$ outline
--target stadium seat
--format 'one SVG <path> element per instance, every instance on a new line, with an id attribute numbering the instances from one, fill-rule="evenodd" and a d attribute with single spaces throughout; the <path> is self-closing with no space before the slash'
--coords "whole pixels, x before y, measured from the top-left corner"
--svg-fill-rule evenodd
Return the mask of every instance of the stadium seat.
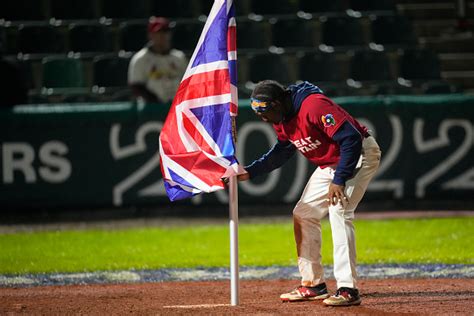
<path id="1" fill-rule="evenodd" d="M 341 12 L 345 10 L 344 0 L 317 0 L 319 1 L 311 0 L 300 0 L 299 9 L 305 12 L 312 13 L 335 12 Z"/>
<path id="2" fill-rule="evenodd" d="M 440 79 L 440 62 L 438 57 L 435 52 L 427 49 L 406 49 L 399 60 L 399 76 L 405 79 L 415 80 Z"/>
<path id="3" fill-rule="evenodd" d="M 258 21 L 246 20 L 240 21 L 240 19 L 237 23 L 237 47 L 240 49 L 261 49 L 269 47 L 270 43 L 270 38 L 266 35 L 265 26 L 266 21 Z"/>
<path id="4" fill-rule="evenodd" d="M 214 2 L 214 0 L 199 0 L 197 1 L 195 0 L 191 2 L 196 2 L 200 5 L 196 8 L 197 14 L 198 15 L 208 15 L 211 9 Z M 250 0 L 239 0 L 237 1 L 233 1 L 235 7 L 236 15 L 237 16 L 244 16 L 248 15 L 249 11 L 248 7 L 249 7 L 248 3 L 246 3 Z"/>
<path id="5" fill-rule="evenodd" d="M 379 83 L 375 85 L 372 95 L 411 95 L 418 94 L 417 90 L 416 88 L 402 85 L 399 84 L 395 81 L 389 82 L 391 81 L 384 81 L 386 82 Z"/>
<path id="6" fill-rule="evenodd" d="M 120 32 L 120 49 L 127 51 L 137 51 L 144 47 L 148 41 L 147 34 L 147 25 L 144 23 L 134 23 L 124 22 L 119 26 Z"/>
<path id="7" fill-rule="evenodd" d="M 285 60 L 283 55 L 279 54 L 268 53 L 266 54 L 259 54 L 248 57 L 249 65 L 249 80 L 255 83 L 267 79 L 271 79 L 276 80 L 284 84 L 288 84 L 290 80 L 288 72 L 288 67 Z"/>
<path id="8" fill-rule="evenodd" d="M 352 95 L 351 90 L 349 87 L 347 87 L 345 83 L 324 82 L 318 83 L 320 82 L 313 82 L 313 85 L 314 84 L 320 88 L 326 96 L 330 97 L 334 97 Z"/>
<path id="9" fill-rule="evenodd" d="M 69 47 L 70 51 L 77 52 L 106 52 L 111 51 L 110 33 L 105 25 L 97 24 L 69 24 Z"/>
<path id="10" fill-rule="evenodd" d="M 70 20 L 89 19 L 93 19 L 97 17 L 97 13 L 96 6 L 97 0 L 70 0 L 66 1 L 62 0 L 51 0 L 51 17 L 58 19 Z"/>
<path id="11" fill-rule="evenodd" d="M 332 46 L 360 46 L 365 44 L 362 27 L 359 19 L 350 17 L 325 17 L 321 19 L 322 25 L 322 42 L 327 45 Z"/>
<path id="12" fill-rule="evenodd" d="M 404 45 L 411 45 L 416 44 L 416 39 L 411 22 L 407 18 L 403 16 L 396 15 L 394 16 L 375 16 L 372 21 L 371 25 L 372 37 L 372 41 L 378 44 L 387 45 L 393 45 L 397 46 Z"/>
<path id="13" fill-rule="evenodd" d="M 35 80 L 35 74 L 33 70 L 33 61 L 25 56 L 21 58 L 16 60 L 16 63 L 21 72 L 23 77 L 26 81 L 26 85 L 29 90 L 39 88 L 37 84 L 37 80 Z"/>
<path id="14" fill-rule="evenodd" d="M 299 19 L 276 19 L 272 25 L 272 41 L 275 46 L 282 47 L 314 47 L 316 44 L 314 38 L 314 33 L 313 24 L 307 20 Z"/>
<path id="15" fill-rule="evenodd" d="M 423 93 L 426 94 L 448 94 L 458 92 L 456 87 L 444 81 L 439 80 L 437 81 L 430 81 L 422 84 L 421 88 Z"/>
<path id="16" fill-rule="evenodd" d="M 17 21 L 26 20 L 30 21 L 35 20 L 46 20 L 45 5 L 44 1 L 40 0 L 30 1 L 32 0 L 2 0 L 1 4 L 0 15 L 0 20 L 4 19 L 8 21 Z"/>
<path id="17" fill-rule="evenodd" d="M 101 12 L 101 16 L 104 16 L 108 18 L 118 19 L 147 18 L 151 15 L 148 6 L 148 0 L 136 0 L 132 1 L 128 0 L 102 0 Z M 162 3 L 167 1 L 159 1 Z"/>
<path id="18" fill-rule="evenodd" d="M 16 27 L 14 26 L 0 26 L 0 44 L 1 48 L 0 49 L 3 53 L 8 55 L 12 54 L 16 54 L 18 51 L 17 46 L 18 32 Z"/>
<path id="19" fill-rule="evenodd" d="M 234 1 L 235 8 L 236 12 L 236 16 L 248 16 L 251 10 L 250 9 L 250 4 L 252 0 L 242 0 L 238 1 Z M 202 0 L 205 1 L 207 1 L 206 0 Z M 213 2 L 212 1 L 212 0 L 209 1 Z"/>
<path id="20" fill-rule="evenodd" d="M 57 27 L 49 26 L 20 25 L 18 32 L 18 51 L 22 53 L 36 54 L 51 53 L 59 53 L 64 52 L 66 47 L 64 34 Z"/>
<path id="21" fill-rule="evenodd" d="M 29 91 L 35 88 L 33 77 L 32 64 L 30 60 L 25 60 L 22 58 L 16 58 L 16 56 L 7 56 L 0 59 L 0 89 L 1 93 L 5 93 L 5 95 L 0 96 L 0 99 L 5 101 L 5 105 L 0 102 L 0 107 L 5 106 L 10 106 L 14 104 L 23 104 L 29 102 Z"/>
<path id="22" fill-rule="evenodd" d="M 349 3 L 349 7 L 354 10 L 359 11 L 395 11 L 396 9 L 395 5 L 394 0 L 350 0 Z"/>
<path id="23" fill-rule="evenodd" d="M 387 56 L 384 52 L 372 51 L 357 51 L 352 58 L 350 62 L 350 78 L 359 81 L 379 81 L 390 80 L 394 78 L 391 74 L 389 60 Z"/>
<path id="24" fill-rule="evenodd" d="M 0 26 L 0 54 L 4 54 L 7 50 L 8 49 L 7 42 L 6 28 L 4 26 Z"/>
<path id="25" fill-rule="evenodd" d="M 43 87 L 50 88 L 67 88 L 84 87 L 84 79 L 83 66 L 81 60 L 76 58 L 60 57 L 47 57 L 42 60 L 43 69 L 42 82 Z"/>
<path id="26" fill-rule="evenodd" d="M 204 26 L 203 22 L 194 21 L 192 22 L 187 22 L 177 23 L 173 29 L 173 33 L 172 42 L 174 47 L 181 50 L 188 51 L 192 51 L 195 47 L 198 41 Z"/>
<path id="27" fill-rule="evenodd" d="M 256 14 L 263 15 L 268 15 L 289 14 L 295 14 L 298 10 L 298 1 L 294 0 L 257 0 L 259 1 L 253 0 L 255 1 L 251 1 L 251 11 Z"/>
<path id="28" fill-rule="evenodd" d="M 199 6 L 198 13 L 201 15 L 208 15 L 213 5 L 214 1 L 212 0 L 199 0 Z M 234 1 L 234 5 L 237 5 L 237 3 L 238 2 Z"/>
<path id="29" fill-rule="evenodd" d="M 171 18 L 186 18 L 197 17 L 199 14 L 197 9 L 198 1 L 182 0 L 165 1 L 161 0 L 150 0 L 151 10 L 151 15 L 156 16 L 161 16 Z"/>
<path id="30" fill-rule="evenodd" d="M 94 58 L 93 63 L 93 67 L 94 85 L 98 87 L 127 87 L 127 82 L 128 66 L 130 61 L 130 57 L 110 56 L 104 55 L 106 56 L 98 56 Z"/>
<path id="31" fill-rule="evenodd" d="M 322 82 L 336 82 L 341 80 L 341 76 L 340 67 L 337 61 L 334 53 L 320 53 L 315 52 L 311 53 L 308 53 L 298 57 L 299 78 L 298 79 L 315 83 Z"/>

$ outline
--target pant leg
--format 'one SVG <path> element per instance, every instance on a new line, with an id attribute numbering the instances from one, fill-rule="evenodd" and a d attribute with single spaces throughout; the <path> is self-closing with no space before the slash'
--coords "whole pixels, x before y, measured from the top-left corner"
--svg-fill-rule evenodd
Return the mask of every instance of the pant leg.
<path id="1" fill-rule="evenodd" d="M 355 288 L 357 275 L 356 268 L 356 255 L 355 230 L 353 225 L 354 211 L 361 200 L 366 190 L 368 185 L 378 168 L 380 162 L 381 152 L 374 138 L 370 137 L 364 139 L 361 157 L 354 176 L 346 182 L 345 193 L 348 198 L 348 203 L 329 207 L 329 216 L 331 227 L 333 241 L 334 269 L 334 273 L 337 283 L 337 287 L 348 287 Z"/>
<path id="2" fill-rule="evenodd" d="M 327 197 L 329 184 L 333 180 L 330 172 L 326 169 L 317 168 L 309 180 L 302 194 L 293 211 L 294 227 L 294 232 L 298 257 L 298 267 L 302 278 L 301 284 L 305 286 L 314 286 L 320 283 L 324 282 L 324 272 L 321 260 L 321 219 L 328 214 L 328 204 Z"/>

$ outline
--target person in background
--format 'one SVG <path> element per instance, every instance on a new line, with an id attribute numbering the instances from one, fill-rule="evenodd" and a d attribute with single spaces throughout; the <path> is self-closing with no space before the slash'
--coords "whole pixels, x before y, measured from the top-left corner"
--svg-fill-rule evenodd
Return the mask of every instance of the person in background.
<path id="1" fill-rule="evenodd" d="M 265 122 L 271 123 L 277 135 L 277 142 L 267 153 L 245 168 L 248 173 L 237 176 L 239 181 L 244 181 L 270 172 L 280 167 L 298 151 L 317 167 L 308 182 L 299 200 L 293 210 L 294 232 L 298 257 L 298 265 L 302 283 L 295 289 L 280 296 L 281 301 L 323 300 L 324 305 L 335 306 L 357 305 L 362 302 L 357 287 L 355 232 L 353 224 L 354 213 L 379 165 L 381 154 L 377 141 L 369 133 L 366 127 L 362 125 L 341 107 L 325 96 L 319 88 L 308 82 L 304 82 L 286 87 L 275 81 L 265 80 L 256 85 L 251 96 L 251 106 L 257 116 Z M 321 254 L 321 220 L 329 214 L 333 242 L 334 274 L 337 284 L 337 291 L 333 296 L 329 296 L 324 277 Z"/>
<path id="2" fill-rule="evenodd" d="M 171 47 L 171 39 L 172 35 L 169 20 L 163 17 L 151 17 L 148 26 L 148 33 L 149 43 L 132 57 L 129 67 L 128 74 L 128 82 L 135 97 L 142 99 L 147 103 L 168 103 L 172 101 L 176 92 L 178 86 L 187 67 L 188 61 L 183 52 Z"/>
<path id="3" fill-rule="evenodd" d="M 4 58 L 4 48 L 3 43 L 0 38 L 0 107 L 10 107 L 19 104 L 24 104 L 28 103 L 28 93 L 27 82 L 21 70 L 18 65 Z"/>

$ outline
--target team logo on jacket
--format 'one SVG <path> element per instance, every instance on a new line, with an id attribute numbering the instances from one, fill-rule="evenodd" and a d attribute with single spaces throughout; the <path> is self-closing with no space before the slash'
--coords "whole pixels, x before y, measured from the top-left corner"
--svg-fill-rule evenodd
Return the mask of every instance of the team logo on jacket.
<path id="1" fill-rule="evenodd" d="M 321 117 L 321 119 L 324 125 L 324 127 L 328 127 L 336 125 L 335 124 L 335 120 L 332 114 L 326 114 Z"/>

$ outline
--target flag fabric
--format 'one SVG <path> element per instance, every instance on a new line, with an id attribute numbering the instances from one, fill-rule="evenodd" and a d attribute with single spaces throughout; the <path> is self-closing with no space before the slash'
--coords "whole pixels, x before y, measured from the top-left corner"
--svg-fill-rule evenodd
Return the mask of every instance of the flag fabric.
<path id="1" fill-rule="evenodd" d="M 160 135 L 160 163 L 166 191 L 171 201 L 187 198 L 202 192 L 212 192 L 224 188 L 222 178 L 245 172 L 235 157 L 235 146 L 232 133 L 232 116 L 237 116 L 237 83 L 236 64 L 237 60 L 236 45 L 236 26 L 233 0 L 215 0 L 201 35 L 173 101 Z"/>

